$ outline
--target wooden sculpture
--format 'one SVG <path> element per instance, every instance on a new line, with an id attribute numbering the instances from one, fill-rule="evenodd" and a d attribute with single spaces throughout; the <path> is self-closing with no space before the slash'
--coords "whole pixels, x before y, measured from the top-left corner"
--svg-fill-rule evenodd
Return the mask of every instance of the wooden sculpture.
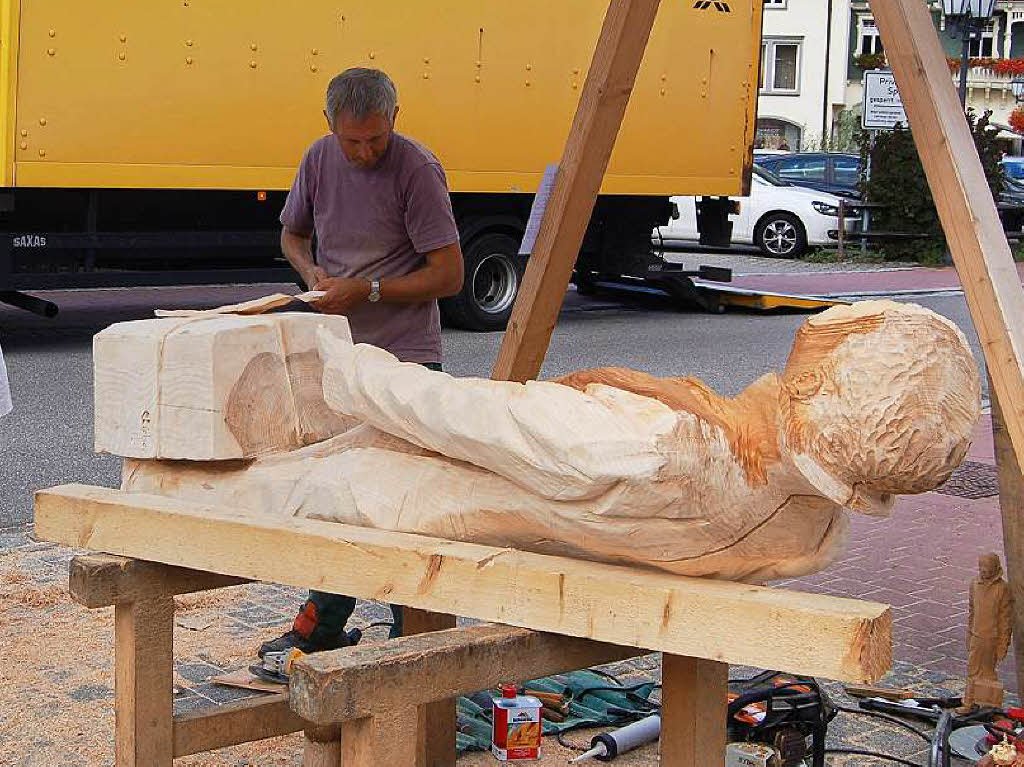
<path id="1" fill-rule="evenodd" d="M 384 351 L 320 332 L 325 401 L 333 410 L 365 420 L 365 424 L 327 440 L 292 451 L 265 455 L 247 465 L 125 461 L 123 488 L 243 508 L 262 515 L 294 515 L 603 561 L 649 566 L 681 574 L 760 581 L 824 568 L 839 552 L 846 526 L 845 509 L 882 516 L 890 511 L 895 493 L 923 493 L 943 483 L 964 457 L 980 407 L 980 379 L 965 338 L 953 323 L 919 306 L 873 301 L 831 309 L 804 322 L 783 374 L 766 374 L 734 399 L 719 396 L 695 378 L 658 379 L 633 371 L 611 368 L 579 372 L 556 381 L 519 383 L 457 378 L 398 361 Z"/>
<path id="2" fill-rule="evenodd" d="M 286 450 L 316 442 L 345 430 L 353 423 L 330 410 L 323 401 L 320 358 L 317 349 L 317 333 L 322 327 L 335 337 L 350 342 L 351 336 L 346 318 L 312 313 L 284 313 L 250 317 L 214 312 L 187 312 L 182 316 L 114 324 L 94 337 L 95 415 L 95 450 L 128 457 L 203 460 L 250 458 L 271 451 Z"/>
<path id="3" fill-rule="evenodd" d="M 1011 639 L 1013 599 L 1009 587 L 1002 577 L 1002 568 L 998 554 L 990 553 L 979 557 L 979 577 L 972 582 L 970 590 L 967 642 L 968 646 L 968 671 L 964 699 L 964 709 L 969 710 L 976 705 L 1001 707 L 1004 691 L 996 671 L 997 664 L 1006 656 Z"/>

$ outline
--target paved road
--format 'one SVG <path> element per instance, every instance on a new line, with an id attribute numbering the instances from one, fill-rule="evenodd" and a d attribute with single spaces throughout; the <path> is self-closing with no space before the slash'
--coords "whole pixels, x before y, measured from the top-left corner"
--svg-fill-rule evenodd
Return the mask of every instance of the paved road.
<path id="1" fill-rule="evenodd" d="M 118 483 L 118 459 L 92 453 L 92 407 L 91 334 L 113 322 L 150 316 L 155 307 L 207 307 L 264 294 L 282 286 L 214 287 L 48 294 L 63 307 L 60 317 L 51 322 L 0 305 L 0 339 L 9 369 L 16 411 L 0 422 L 0 529 L 23 525 L 31 519 L 31 492 L 39 488 L 72 481 L 109 485 Z M 722 393 L 733 394 L 767 370 L 783 366 L 796 327 L 803 321 L 803 314 L 756 315 L 736 312 L 718 316 L 675 311 L 664 302 L 650 298 L 642 303 L 624 303 L 615 297 L 585 299 L 570 291 L 542 373 L 550 377 L 584 367 L 613 364 L 632 367 L 660 375 L 696 374 Z M 444 334 L 445 365 L 454 375 L 488 375 L 501 341 L 501 333 L 480 334 L 447 329 Z M 980 359 L 977 343 L 963 297 L 946 295 L 930 297 L 914 296 L 914 300 L 950 317 L 966 331 Z"/>

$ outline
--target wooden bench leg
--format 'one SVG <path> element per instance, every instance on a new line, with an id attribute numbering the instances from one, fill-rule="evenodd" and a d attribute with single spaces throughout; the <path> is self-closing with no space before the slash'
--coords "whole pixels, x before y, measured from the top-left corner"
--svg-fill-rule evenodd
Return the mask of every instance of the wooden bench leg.
<path id="1" fill-rule="evenodd" d="M 341 724 L 341 767 L 386 767 L 418 764 L 422 750 L 417 731 L 417 707 L 412 706 L 389 712 L 385 715 L 366 717 L 347 721 Z M 309 767 L 327 767 L 323 764 L 303 765 Z M 453 738 L 452 751 L 455 749 Z"/>
<path id="2" fill-rule="evenodd" d="M 340 731 L 339 727 L 328 727 L 326 728 L 309 728 L 304 731 L 304 743 L 302 767 L 340 767 L 349 763 L 342 761 Z"/>
<path id="3" fill-rule="evenodd" d="M 454 767 L 456 759 L 456 713 L 454 700 L 445 700 L 421 706 L 418 716 L 418 738 L 419 742 L 416 761 L 407 763 L 416 767 Z M 403 611 L 403 634 L 410 635 L 456 627 L 456 616 L 441 614 L 405 607 Z"/>
<path id="4" fill-rule="evenodd" d="M 724 767 L 726 742 L 726 712 L 728 688 L 728 664 L 689 657 L 664 654 L 662 662 L 662 722 L 660 749 L 662 767 Z"/>
<path id="5" fill-rule="evenodd" d="M 171 767 L 173 759 L 173 597 L 166 595 L 115 605 L 115 687 L 116 767 Z"/>

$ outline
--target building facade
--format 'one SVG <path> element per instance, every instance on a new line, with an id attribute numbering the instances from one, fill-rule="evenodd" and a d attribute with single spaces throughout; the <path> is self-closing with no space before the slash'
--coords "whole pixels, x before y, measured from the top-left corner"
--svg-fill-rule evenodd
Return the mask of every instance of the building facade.
<path id="1" fill-rule="evenodd" d="M 836 111 L 845 108 L 849 33 L 851 18 L 850 0 L 764 0 L 764 13 L 760 88 L 756 144 L 758 148 L 792 150 L 816 148 L 829 139 Z"/>
<path id="2" fill-rule="evenodd" d="M 757 140 L 757 148 L 789 150 L 850 149 L 862 110 L 862 79 L 864 70 L 885 66 L 884 46 L 866 0 L 765 0 Z M 983 31 L 970 40 L 971 66 L 968 71 L 968 105 L 980 113 L 990 109 L 993 122 L 1008 127 L 1011 113 L 1017 107 L 1010 84 L 1015 76 L 1024 76 L 1024 0 L 997 0 L 996 12 Z M 951 60 L 951 78 L 957 79 L 956 63 L 961 53 L 961 38 L 948 28 L 937 0 L 921 0 L 930 4 L 939 39 Z"/>

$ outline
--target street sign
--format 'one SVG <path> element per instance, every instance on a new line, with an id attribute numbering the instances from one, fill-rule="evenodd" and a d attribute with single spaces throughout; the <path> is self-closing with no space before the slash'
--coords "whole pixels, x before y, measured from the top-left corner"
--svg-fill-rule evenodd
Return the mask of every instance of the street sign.
<path id="1" fill-rule="evenodd" d="M 907 119 L 892 71 L 886 70 L 869 70 L 864 72 L 863 81 L 863 97 L 862 128 L 869 130 L 892 130 L 897 123 L 907 128 Z"/>

